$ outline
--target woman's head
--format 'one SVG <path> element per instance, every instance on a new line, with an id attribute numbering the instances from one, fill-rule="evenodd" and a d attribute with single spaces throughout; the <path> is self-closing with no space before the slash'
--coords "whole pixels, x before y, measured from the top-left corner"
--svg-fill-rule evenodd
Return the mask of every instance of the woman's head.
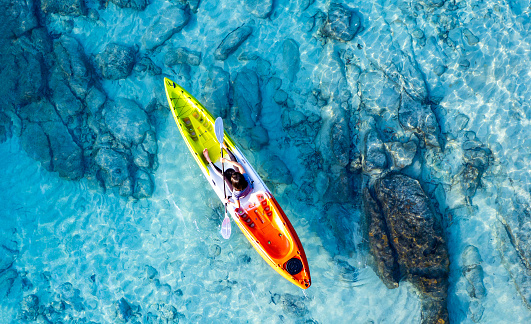
<path id="1" fill-rule="evenodd" d="M 231 179 L 232 176 L 235 171 L 235 170 L 231 168 L 227 168 L 229 169 L 226 169 L 224 173 L 224 177 L 227 179 Z"/>
<path id="2" fill-rule="evenodd" d="M 240 191 L 244 190 L 248 185 L 248 183 L 244 176 L 239 172 L 234 171 L 230 179 L 234 189 Z"/>

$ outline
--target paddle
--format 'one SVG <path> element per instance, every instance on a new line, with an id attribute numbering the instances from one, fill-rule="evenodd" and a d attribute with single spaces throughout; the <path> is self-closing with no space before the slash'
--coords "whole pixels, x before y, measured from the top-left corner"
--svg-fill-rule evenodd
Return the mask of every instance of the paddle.
<path id="1" fill-rule="evenodd" d="M 224 134 L 224 130 L 223 121 L 221 117 L 217 117 L 215 121 L 215 133 L 217 140 L 220 144 L 221 158 L 223 158 L 223 150 Z M 227 210 L 227 203 L 225 203 L 225 217 L 222 224 L 221 229 L 221 234 L 224 239 L 229 239 L 231 232 L 230 218 L 228 217 Z M 222 163 L 222 173 L 223 189 L 225 200 L 227 197 L 225 188 L 224 169 L 224 164 Z"/>

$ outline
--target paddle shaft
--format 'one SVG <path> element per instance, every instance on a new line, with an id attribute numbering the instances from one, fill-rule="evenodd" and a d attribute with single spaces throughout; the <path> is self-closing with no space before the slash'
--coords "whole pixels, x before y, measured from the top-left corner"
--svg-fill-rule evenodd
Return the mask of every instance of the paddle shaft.
<path id="1" fill-rule="evenodd" d="M 224 131 L 223 122 L 222 118 L 218 117 L 215 121 L 215 130 L 216 138 L 220 144 L 221 157 L 222 171 L 222 176 L 224 197 L 225 201 L 227 199 L 226 188 L 224 169 L 223 156 Z M 227 240 L 230 236 L 230 219 L 227 213 L 227 203 L 228 202 L 224 201 L 225 209 L 225 218 L 222 225 L 222 236 Z M 226 223 L 228 226 L 228 235 L 225 237 L 223 230 Z"/>
<path id="2" fill-rule="evenodd" d="M 225 177 L 224 170 L 224 164 L 222 160 L 223 160 L 223 149 L 222 144 L 220 144 L 221 152 L 221 156 L 222 172 L 222 176 L 223 186 L 224 196 L 225 200 L 227 198 L 226 189 Z M 225 215 L 227 212 L 227 204 L 225 201 Z"/>

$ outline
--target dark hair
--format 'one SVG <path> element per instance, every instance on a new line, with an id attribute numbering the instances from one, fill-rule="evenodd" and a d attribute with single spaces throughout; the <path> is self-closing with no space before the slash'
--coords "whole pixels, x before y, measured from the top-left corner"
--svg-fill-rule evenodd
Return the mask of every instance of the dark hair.
<path id="1" fill-rule="evenodd" d="M 248 187 L 248 183 L 244 176 L 239 172 L 234 172 L 231 177 L 231 182 L 235 190 L 240 191 L 241 191 Z"/>
<path id="2" fill-rule="evenodd" d="M 231 179 L 232 175 L 234 174 L 235 170 L 231 168 L 227 168 L 229 169 L 226 169 L 224 173 L 224 177 L 227 179 Z"/>

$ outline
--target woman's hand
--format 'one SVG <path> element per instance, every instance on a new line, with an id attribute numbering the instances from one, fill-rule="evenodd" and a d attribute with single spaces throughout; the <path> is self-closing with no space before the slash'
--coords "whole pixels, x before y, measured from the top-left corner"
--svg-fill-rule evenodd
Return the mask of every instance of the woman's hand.
<path id="1" fill-rule="evenodd" d="M 235 163 L 231 160 L 225 159 L 227 158 L 223 158 L 222 157 L 221 162 L 226 163 L 234 164 Z"/>

